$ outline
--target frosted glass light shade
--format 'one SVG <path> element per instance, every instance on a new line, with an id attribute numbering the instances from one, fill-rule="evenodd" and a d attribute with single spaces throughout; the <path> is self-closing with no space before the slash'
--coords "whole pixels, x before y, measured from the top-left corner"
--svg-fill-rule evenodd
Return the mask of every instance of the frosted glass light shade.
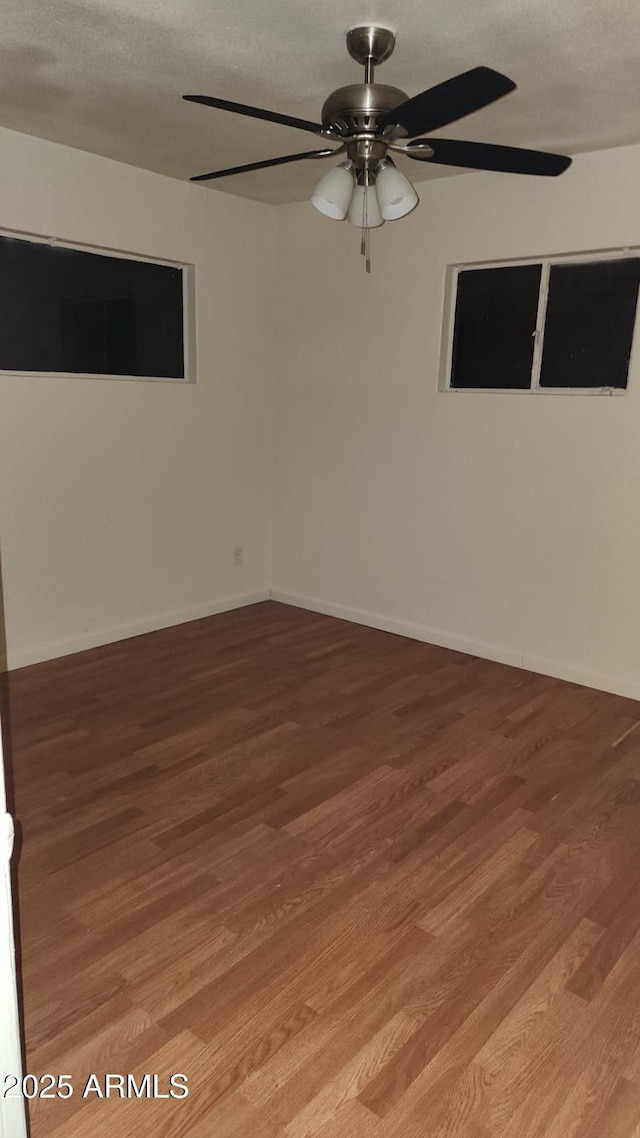
<path id="1" fill-rule="evenodd" d="M 312 204 L 324 215 L 337 220 L 344 220 L 347 215 L 353 194 L 355 180 L 351 163 L 343 163 L 330 171 L 320 180 L 313 193 L 311 199 Z"/>
<path id="2" fill-rule="evenodd" d="M 384 219 L 381 215 L 374 186 L 365 187 L 357 185 L 354 190 L 348 214 L 348 222 L 356 226 L 367 228 L 375 228 L 384 224 Z M 366 203 L 366 216 L 365 213 L 365 201 Z"/>
<path id="3" fill-rule="evenodd" d="M 393 164 L 390 160 L 386 159 L 377 169 L 375 187 L 378 203 L 382 217 L 386 220 L 394 220 L 404 216 L 413 210 L 418 203 L 418 196 L 410 181 Z"/>

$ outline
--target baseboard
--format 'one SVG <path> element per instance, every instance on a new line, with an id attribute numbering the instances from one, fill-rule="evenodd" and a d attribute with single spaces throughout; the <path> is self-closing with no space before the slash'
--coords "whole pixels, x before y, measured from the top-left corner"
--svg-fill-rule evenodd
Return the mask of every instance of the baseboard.
<path id="1" fill-rule="evenodd" d="M 591 671 L 564 661 L 541 657 L 516 648 L 474 640 L 418 624 L 300 594 L 293 593 L 271 588 L 271 598 L 277 601 L 424 642 L 509 665 L 640 701 L 640 679 Z"/>
<path id="2" fill-rule="evenodd" d="M 277 589 L 265 590 L 222 597 L 205 604 L 150 617 L 124 625 L 91 630 L 69 639 L 41 644 L 25 649 L 9 650 L 7 668 L 11 670 L 112 643 L 271 599 L 277 601 L 449 649 L 513 666 L 640 701 L 640 679 L 597 672 L 563 661 L 538 656 L 512 647 L 474 640 L 438 629 L 313 597 Z"/>
<path id="3" fill-rule="evenodd" d="M 478 642 L 439 630 L 375 613 L 325 601 L 317 598 L 271 589 L 271 598 L 277 601 L 382 630 L 464 653 L 481 657 L 509 665 L 522 667 L 522 653 L 507 647 L 484 642 Z"/>
<path id="4" fill-rule="evenodd" d="M 618 695 L 640 701 L 640 680 L 629 677 L 597 672 L 574 665 L 565 661 L 560 661 L 525 653 L 523 660 L 523 667 L 530 671 L 564 680 L 573 683 Z"/>
<path id="5" fill-rule="evenodd" d="M 7 650 L 7 669 L 11 670 L 127 639 L 144 634 L 264 601 L 270 599 L 270 591 L 266 589 L 255 592 L 222 597 L 205 604 L 146 618 L 125 625 L 89 630 L 68 640 L 51 642 L 25 649 Z"/>

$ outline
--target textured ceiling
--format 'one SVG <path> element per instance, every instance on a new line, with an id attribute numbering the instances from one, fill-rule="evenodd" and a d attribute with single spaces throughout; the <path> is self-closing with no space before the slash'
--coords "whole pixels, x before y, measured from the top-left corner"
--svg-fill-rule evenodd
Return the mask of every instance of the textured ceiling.
<path id="1" fill-rule="evenodd" d="M 491 66 L 513 78 L 520 88 L 505 99 L 440 132 L 443 136 L 575 152 L 640 142 L 640 8 L 635 0 L 433 0 L 428 6 L 421 0 L 266 0 L 5 0 L 0 16 L 0 125 L 177 177 L 314 148 L 313 135 L 184 102 L 180 93 L 208 94 L 318 121 L 324 99 L 333 88 L 361 80 L 362 70 L 347 56 L 344 39 L 347 28 L 360 23 L 378 23 L 397 31 L 395 55 L 377 71 L 377 77 L 412 94 L 479 64 Z M 211 183 L 216 189 L 269 202 L 286 202 L 307 197 L 327 163 L 303 162 Z M 423 166 L 403 160 L 414 181 L 454 173 L 451 169 Z"/>

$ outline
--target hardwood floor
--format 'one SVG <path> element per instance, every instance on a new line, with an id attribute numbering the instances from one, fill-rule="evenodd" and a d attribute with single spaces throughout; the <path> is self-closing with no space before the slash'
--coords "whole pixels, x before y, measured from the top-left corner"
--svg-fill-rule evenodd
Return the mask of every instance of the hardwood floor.
<path id="1" fill-rule="evenodd" d="M 632 1138 L 640 1127 L 640 704 L 278 604 L 266 603 L 15 672 L 9 677 L 16 812 L 23 834 L 19 868 L 23 979 L 29 1072 L 72 1075 L 73 1097 L 31 1102 L 32 1138 L 147 1138 Z M 89 1074 L 158 1074 L 161 1093 L 174 1072 L 189 1076 L 187 1098 L 82 1098 Z"/>

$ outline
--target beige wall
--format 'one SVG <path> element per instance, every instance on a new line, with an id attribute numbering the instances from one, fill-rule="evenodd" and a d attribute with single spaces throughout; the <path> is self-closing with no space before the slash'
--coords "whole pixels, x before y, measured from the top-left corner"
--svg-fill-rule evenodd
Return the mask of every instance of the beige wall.
<path id="1" fill-rule="evenodd" d="M 195 384 L 0 376 L 0 535 L 9 663 L 16 666 L 201 615 L 268 594 L 269 508 L 268 476 L 271 416 L 273 220 L 272 207 L 252 203 L 15 133 L 0 130 L 0 227 L 196 264 L 199 382 Z M 244 567 L 233 566 L 233 545 L 244 544 Z"/>
<path id="2" fill-rule="evenodd" d="M 640 345 L 636 344 L 628 393 L 623 397 L 438 393 L 437 384 L 446 264 L 640 244 L 640 146 L 581 156 L 562 179 L 550 180 L 476 174 L 421 185 L 421 204 L 413 215 L 372 233 L 373 275 L 364 275 L 356 231 L 321 217 L 305 204 L 277 209 L 279 374 L 276 383 L 273 590 L 281 598 L 586 683 L 640 696 Z"/>

